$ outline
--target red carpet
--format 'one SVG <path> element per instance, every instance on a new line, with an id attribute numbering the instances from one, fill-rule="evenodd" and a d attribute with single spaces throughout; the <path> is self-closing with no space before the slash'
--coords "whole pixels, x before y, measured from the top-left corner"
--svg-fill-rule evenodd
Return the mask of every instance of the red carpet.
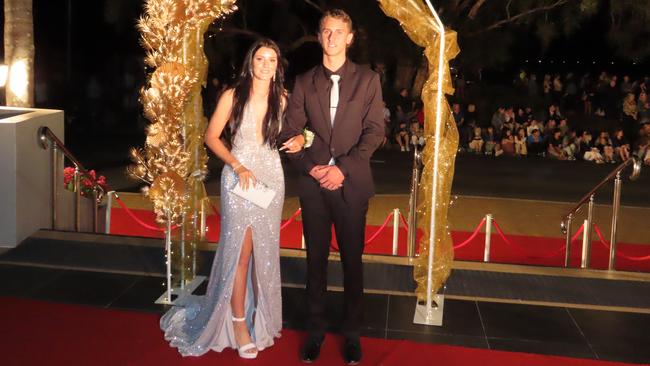
<path id="1" fill-rule="evenodd" d="M 226 350 L 222 353 L 211 352 L 199 358 L 183 358 L 165 342 L 158 326 L 158 315 L 154 314 L 122 311 L 4 297 L 0 297 L 0 313 L 3 314 L 0 335 L 0 364 L 4 366 L 32 365 L 65 366 L 88 365 L 134 366 L 199 365 L 302 365 L 298 358 L 298 349 L 304 334 L 295 331 L 284 330 L 274 346 L 260 353 L 257 360 L 240 360 L 234 350 Z M 363 365 L 400 365 L 426 365 L 467 366 L 475 365 L 488 366 L 540 365 L 569 366 L 613 366 L 627 364 L 568 358 L 417 343 L 408 341 L 362 338 L 364 353 Z M 328 335 L 319 359 L 315 365 L 342 365 L 339 348 L 342 341 L 340 337 Z"/>
<path id="2" fill-rule="evenodd" d="M 491 262 L 553 266 L 564 266 L 564 239 L 514 235 L 505 234 L 512 245 L 507 244 L 493 229 L 491 249 Z M 638 258 L 650 255 L 650 245 L 623 243 L 618 243 L 618 252 L 625 255 L 617 259 L 617 270 L 650 272 L 650 258 L 643 260 L 633 260 L 628 258 Z M 163 238 L 163 232 L 149 229 L 140 225 L 122 209 L 113 207 L 111 218 L 111 234 Z M 481 232 L 471 242 L 455 251 L 455 259 L 462 260 L 481 261 L 483 258 L 485 235 Z M 392 227 L 385 227 L 374 240 L 366 244 L 365 253 L 390 255 L 392 251 Z M 281 231 L 281 248 L 301 248 L 302 221 L 295 220 Z M 608 248 L 598 241 L 597 235 L 593 235 L 591 268 L 606 269 L 608 264 Z M 208 241 L 217 243 L 219 236 L 219 218 L 211 214 L 208 218 Z M 571 266 L 578 267 L 580 263 L 581 237 L 572 243 Z M 151 211 L 134 209 L 130 211 L 144 223 L 154 225 L 154 215 Z M 406 229 L 401 227 L 399 237 L 398 255 L 406 256 Z M 468 232 L 451 232 L 452 240 L 456 245 L 468 239 L 472 233 Z M 366 238 L 370 238 L 380 227 L 369 225 L 366 229 Z"/>

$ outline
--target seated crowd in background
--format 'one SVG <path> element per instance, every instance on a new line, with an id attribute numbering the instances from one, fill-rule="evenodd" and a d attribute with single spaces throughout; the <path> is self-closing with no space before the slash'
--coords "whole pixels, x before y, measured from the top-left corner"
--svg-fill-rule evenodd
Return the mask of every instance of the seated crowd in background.
<path id="1" fill-rule="evenodd" d="M 614 163 L 627 160 L 633 153 L 650 165 L 650 101 L 647 94 L 647 87 L 650 83 L 648 76 L 633 82 L 628 75 L 619 80 L 617 76 L 602 72 L 596 80 L 586 73 L 579 81 L 570 73 L 565 77 L 545 75 L 539 87 L 535 77 L 522 72 L 515 81 L 515 87 L 519 87 L 519 91 L 541 102 L 547 107 L 535 109 L 528 104 L 517 108 L 509 106 L 498 107 L 491 118 L 480 118 L 475 103 L 452 103 L 452 111 L 459 133 L 459 152 L 482 154 L 498 157 L 502 156 L 525 157 L 542 157 L 559 160 L 581 160 L 599 163 Z M 407 89 L 401 89 L 390 109 L 385 105 L 386 136 L 384 146 L 398 148 L 403 152 L 410 151 L 414 145 L 423 146 L 425 142 L 423 134 L 424 116 L 422 103 L 410 98 Z M 617 122 L 601 130 L 573 126 L 568 116 L 580 113 L 587 118 L 602 117 Z M 565 108 L 571 112 L 567 116 L 562 113 Z"/>

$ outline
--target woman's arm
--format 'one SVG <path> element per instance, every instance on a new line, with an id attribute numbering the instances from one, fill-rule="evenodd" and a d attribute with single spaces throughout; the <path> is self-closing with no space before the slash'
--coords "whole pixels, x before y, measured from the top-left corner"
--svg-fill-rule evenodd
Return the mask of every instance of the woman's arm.
<path id="1" fill-rule="evenodd" d="M 255 178 L 253 174 L 234 157 L 224 143 L 220 139 L 222 133 L 231 116 L 233 103 L 234 89 L 228 89 L 223 93 L 218 102 L 216 109 L 211 118 L 208 127 L 206 131 L 204 140 L 206 144 L 215 155 L 227 164 L 230 165 L 234 172 L 238 175 L 243 188 L 246 189 L 250 180 L 255 185 Z"/>
<path id="2" fill-rule="evenodd" d="M 220 97 L 215 111 L 211 117 L 208 127 L 206 131 L 204 140 L 206 144 L 215 155 L 227 164 L 232 166 L 234 168 L 239 163 L 226 146 L 220 139 L 222 133 L 230 117 L 232 110 L 234 91 L 233 89 L 228 89 Z"/>

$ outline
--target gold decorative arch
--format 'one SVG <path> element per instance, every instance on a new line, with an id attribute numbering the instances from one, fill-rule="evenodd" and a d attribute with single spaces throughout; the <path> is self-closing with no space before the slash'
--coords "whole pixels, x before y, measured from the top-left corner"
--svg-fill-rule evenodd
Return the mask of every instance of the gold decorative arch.
<path id="1" fill-rule="evenodd" d="M 235 0 L 145 0 L 145 13 L 139 20 L 137 26 L 141 33 L 141 43 L 146 52 L 145 64 L 154 70 L 142 90 L 140 100 L 143 106 L 145 117 L 150 121 L 144 149 L 132 149 L 131 154 L 134 165 L 129 168 L 129 173 L 147 184 L 142 191 L 153 203 L 157 222 L 162 225 L 171 224 L 179 226 L 172 251 L 176 285 L 183 285 L 183 281 L 190 281 L 194 275 L 195 251 L 198 244 L 204 237 L 200 225 L 202 213 L 208 203 L 203 181 L 207 173 L 207 156 L 203 142 L 207 121 L 202 108 L 201 88 L 206 84 L 208 62 L 203 50 L 203 36 L 210 24 L 215 20 L 236 10 Z"/>
<path id="2" fill-rule="evenodd" d="M 418 228 L 424 232 L 419 244 L 419 254 L 414 265 L 414 278 L 417 284 L 416 294 L 420 302 L 427 298 L 428 277 L 429 243 L 432 234 L 430 228 L 434 228 L 434 251 L 431 281 L 431 296 L 435 295 L 449 276 L 453 259 L 453 246 L 448 228 L 448 213 L 459 135 L 450 107 L 443 95 L 440 111 L 442 120 L 438 137 L 435 133 L 435 121 L 437 109 L 436 96 L 438 89 L 438 78 L 442 77 L 442 90 L 444 94 L 453 94 L 454 90 L 452 84 L 448 64 L 460 51 L 456 39 L 456 32 L 448 29 L 444 30 L 444 74 L 439 76 L 438 66 L 439 62 L 440 34 L 436 20 L 421 0 L 378 0 L 385 14 L 397 20 L 410 38 L 418 45 L 425 48 L 424 53 L 428 60 L 429 75 L 422 91 L 422 98 L 424 103 L 426 144 L 423 153 L 424 167 L 419 188 L 418 196 L 422 198 L 417 207 L 418 218 Z M 433 192 L 433 170 L 434 154 L 438 154 L 438 163 L 435 192 Z M 431 225 L 432 209 L 436 212 L 434 221 Z M 438 152 L 434 148 L 436 139 L 439 139 Z"/>

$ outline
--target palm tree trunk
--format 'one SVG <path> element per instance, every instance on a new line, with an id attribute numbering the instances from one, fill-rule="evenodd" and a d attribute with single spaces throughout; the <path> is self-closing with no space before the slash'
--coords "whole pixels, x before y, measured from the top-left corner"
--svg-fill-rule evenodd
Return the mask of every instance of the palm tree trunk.
<path id="1" fill-rule="evenodd" d="M 7 106 L 26 107 L 32 107 L 34 103 L 34 48 L 33 25 L 32 0 L 4 0 L 4 14 L 5 18 L 4 33 L 5 64 L 9 66 L 9 72 L 5 89 Z"/>

